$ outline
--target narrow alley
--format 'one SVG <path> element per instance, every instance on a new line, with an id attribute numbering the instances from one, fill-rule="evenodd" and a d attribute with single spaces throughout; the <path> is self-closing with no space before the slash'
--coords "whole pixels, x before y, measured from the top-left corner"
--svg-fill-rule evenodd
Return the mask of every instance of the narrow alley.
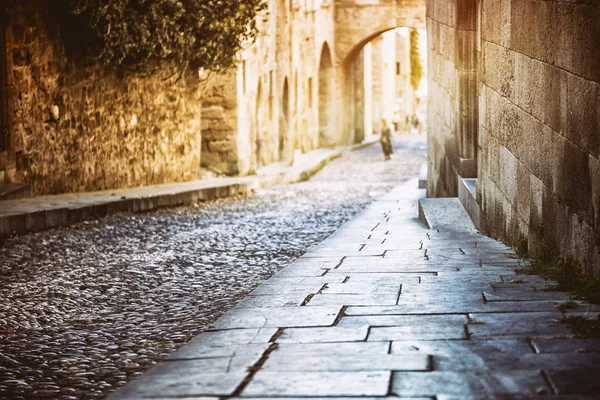
<path id="1" fill-rule="evenodd" d="M 394 159 L 384 163 L 380 143 L 357 151 L 344 153 L 309 181 L 259 190 L 253 196 L 203 203 L 193 207 L 162 210 L 146 214 L 122 214 L 100 220 L 8 240 L 0 246 L 0 299 L 0 328 L 3 332 L 0 348 L 0 398 L 100 398 L 139 374 L 195 336 L 268 278 L 323 240 L 372 201 L 382 196 L 399 183 L 418 174 L 426 153 L 424 134 L 396 136 Z"/>
<path id="2" fill-rule="evenodd" d="M 189 398 L 199 400 L 529 400 L 600 400 L 600 0 L 0 0 L 0 399 L 125 400 Z"/>

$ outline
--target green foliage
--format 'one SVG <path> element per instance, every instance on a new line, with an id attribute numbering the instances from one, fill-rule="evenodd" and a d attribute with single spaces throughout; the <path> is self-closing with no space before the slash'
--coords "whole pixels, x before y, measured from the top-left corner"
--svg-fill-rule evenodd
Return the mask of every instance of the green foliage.
<path id="1" fill-rule="evenodd" d="M 559 304 L 557 306 L 559 310 L 565 312 L 565 311 L 575 309 L 579 307 L 579 305 L 576 301 L 575 303 L 572 298 L 568 300 Z"/>
<path id="2" fill-rule="evenodd" d="M 579 337 L 586 338 L 600 338 L 600 314 L 597 319 L 589 319 L 584 316 L 567 316 L 557 322 L 571 325 L 575 334 Z"/>
<path id="3" fill-rule="evenodd" d="M 84 32 L 71 32 L 70 36 L 76 35 L 79 46 L 89 50 L 89 56 L 110 66 L 119 66 L 138 72 L 153 72 L 169 64 L 175 72 L 183 72 L 186 68 L 201 69 L 218 72 L 233 66 L 237 63 L 237 55 L 244 45 L 252 42 L 257 33 L 256 17 L 265 7 L 263 0 L 63 0 L 68 3 L 67 11 L 70 15 L 70 27 L 84 28 Z"/>
<path id="4" fill-rule="evenodd" d="M 580 298 L 585 300 L 591 303 L 600 304 L 600 279 L 586 276 L 582 264 L 571 257 L 564 257 L 558 258 L 552 261 L 548 261 L 544 256 L 540 255 L 530 261 L 528 266 L 517 270 L 516 273 L 521 273 L 538 275 L 557 282 L 557 284 L 551 288 L 551 290 L 562 291 L 572 291 Z"/>
<path id="5" fill-rule="evenodd" d="M 412 29 L 410 32 L 410 59 L 411 75 L 410 79 L 411 81 L 411 85 L 414 90 L 417 90 L 419 86 L 424 74 L 422 65 L 420 52 L 419 45 L 419 34 L 417 29 Z"/>

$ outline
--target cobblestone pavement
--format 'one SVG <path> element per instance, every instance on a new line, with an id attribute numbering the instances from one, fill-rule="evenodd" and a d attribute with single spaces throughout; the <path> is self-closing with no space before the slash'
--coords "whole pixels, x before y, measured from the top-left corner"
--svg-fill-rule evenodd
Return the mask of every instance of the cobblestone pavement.
<path id="1" fill-rule="evenodd" d="M 427 228 L 417 220 L 417 199 L 424 194 L 414 179 L 394 189 L 301 258 L 270 279 L 193 340 L 150 371 L 112 395 L 111 399 L 166 398 L 184 397 L 210 399 L 298 399 L 335 398 L 388 399 L 401 398 L 422 399 L 600 399 L 600 339 L 575 339 L 571 326 L 560 322 L 565 316 L 585 314 L 595 318 L 600 308 L 583 304 L 563 312 L 557 306 L 570 297 L 567 293 L 544 291 L 550 283 L 535 276 L 519 275 L 514 271 L 519 261 L 511 250 L 500 243 L 482 235 L 468 224 L 441 223 Z"/>
<path id="2" fill-rule="evenodd" d="M 100 398 L 148 368 L 203 330 L 265 280 L 333 232 L 375 198 L 381 196 L 406 177 L 416 175 L 425 158 L 424 137 L 405 136 L 396 139 L 396 155 L 392 161 L 384 162 L 379 145 L 351 153 L 333 162 L 310 181 L 262 190 L 250 197 L 229 199 L 199 205 L 195 207 L 164 210 L 149 214 L 121 215 L 57 230 L 10 239 L 0 247 L 0 398 Z"/>

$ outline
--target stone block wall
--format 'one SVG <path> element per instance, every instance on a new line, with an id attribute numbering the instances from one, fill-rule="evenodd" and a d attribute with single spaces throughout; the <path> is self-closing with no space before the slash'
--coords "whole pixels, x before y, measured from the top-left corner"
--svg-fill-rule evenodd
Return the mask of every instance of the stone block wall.
<path id="1" fill-rule="evenodd" d="M 459 140 L 457 128 L 457 118 L 459 111 L 457 106 L 459 97 L 457 75 L 458 71 L 455 47 L 457 28 L 456 20 L 457 16 L 457 0 L 428 0 L 427 5 L 428 58 L 428 129 L 428 197 L 457 196 L 457 177 L 459 166 Z"/>
<path id="2" fill-rule="evenodd" d="M 163 77 L 139 77 L 118 73 L 102 66 L 86 66 L 67 54 L 60 36 L 60 30 L 48 13 L 46 1 L 24 0 L 5 5 L 8 22 L 6 33 L 8 93 L 8 129 L 11 141 L 7 151 L 0 153 L 0 183 L 25 183 L 30 185 L 30 195 L 97 190 L 191 180 L 199 175 L 201 148 L 201 106 L 197 74 L 188 75 L 177 82 L 165 81 Z"/>
<path id="3" fill-rule="evenodd" d="M 429 37 L 429 196 L 456 196 L 457 178 L 472 173 L 468 157 L 477 156 L 478 201 L 482 209 L 482 230 L 514 246 L 527 242 L 531 254 L 575 257 L 584 264 L 588 274 L 600 276 L 600 25 L 600 8 L 595 1 L 568 2 L 557 0 L 429 0 L 427 9 Z M 469 145 L 472 138 L 477 138 L 476 146 Z M 478 98 L 478 104 L 473 104 L 472 98 Z"/>
<path id="4" fill-rule="evenodd" d="M 202 151 L 201 158 L 203 166 L 228 175 L 236 175 L 240 173 L 240 169 L 238 153 L 238 118 L 237 85 L 236 72 L 232 72 L 211 78 L 202 85 Z"/>
<path id="5" fill-rule="evenodd" d="M 483 0 L 482 8 L 481 52 L 482 56 L 479 136 L 481 148 L 479 175 L 479 184 L 484 226 L 488 232 L 514 245 L 520 238 L 528 238 L 530 252 L 566 256 L 570 255 L 585 263 L 588 273 L 600 276 L 600 9 L 595 1 L 572 2 L 531 0 L 521 1 Z"/>

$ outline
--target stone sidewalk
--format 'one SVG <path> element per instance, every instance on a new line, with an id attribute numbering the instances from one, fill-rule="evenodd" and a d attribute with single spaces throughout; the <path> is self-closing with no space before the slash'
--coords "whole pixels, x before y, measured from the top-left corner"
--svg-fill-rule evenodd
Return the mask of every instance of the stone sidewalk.
<path id="1" fill-rule="evenodd" d="M 200 201 L 208 201 L 240 194 L 246 194 L 258 188 L 306 180 L 320 170 L 325 164 L 341 155 L 341 149 L 321 149 L 300 155 L 291 167 L 278 162 L 262 168 L 255 175 L 243 177 L 219 178 L 150 186 L 93 192 L 75 193 L 51 196 L 43 196 L 25 199 L 0 201 L 0 239 L 22 234 L 70 225 L 82 221 L 96 219 L 120 212 L 144 212 L 163 207 L 170 207 L 194 204 Z M 349 147 L 352 151 L 361 145 Z M 373 144 L 368 141 L 365 145 Z"/>
<path id="2" fill-rule="evenodd" d="M 487 399 L 522 398 L 583 399 L 600 398 L 600 339 L 576 339 L 570 326 L 558 322 L 566 316 L 556 306 L 570 298 L 567 293 L 542 291 L 549 284 L 536 276 L 516 275 L 515 268 L 520 262 L 509 248 L 466 225 L 456 229 L 443 225 L 429 229 L 418 220 L 418 199 L 425 194 L 413 179 L 369 206 L 365 212 L 262 285 L 203 333 L 148 372 L 109 397 L 113 399 L 178 398 L 212 399 L 237 398 L 350 398 Z M 597 317 L 599 307 L 581 304 L 569 313 Z"/>

